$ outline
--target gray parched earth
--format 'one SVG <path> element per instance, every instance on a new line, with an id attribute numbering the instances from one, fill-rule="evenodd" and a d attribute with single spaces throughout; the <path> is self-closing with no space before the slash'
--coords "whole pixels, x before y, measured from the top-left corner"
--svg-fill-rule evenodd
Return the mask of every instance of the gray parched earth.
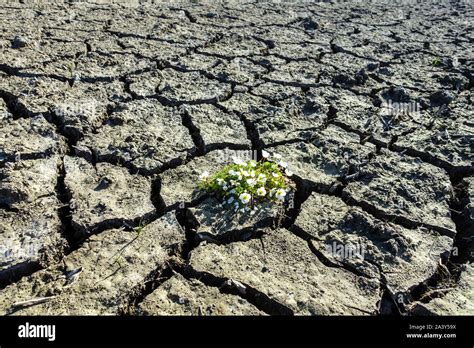
<path id="1" fill-rule="evenodd" d="M 449 315 L 474 315 L 474 263 L 473 78 L 474 4 L 470 1 L 393 1 L 315 2 L 311 1 L 155 2 L 4 2 L 0 2 L 0 314 L 119 315 Z M 201 172 L 218 170 L 236 156 L 261 158 L 262 150 L 281 154 L 293 172 L 294 190 L 285 207 L 251 216 L 232 216 L 215 197 L 196 191 Z"/>

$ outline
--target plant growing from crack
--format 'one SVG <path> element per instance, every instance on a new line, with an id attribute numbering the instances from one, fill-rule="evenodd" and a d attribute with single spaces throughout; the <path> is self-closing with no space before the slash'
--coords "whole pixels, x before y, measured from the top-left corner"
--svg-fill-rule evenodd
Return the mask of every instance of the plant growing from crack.
<path id="1" fill-rule="evenodd" d="M 146 225 L 146 223 L 142 220 L 141 219 L 138 225 L 139 226 L 134 227 L 133 229 L 137 234 L 137 236 L 138 238 L 145 227 Z"/>
<path id="2" fill-rule="evenodd" d="M 437 66 L 441 65 L 441 61 L 440 57 L 436 57 L 433 61 L 432 64 L 433 66 Z"/>
<path id="3" fill-rule="evenodd" d="M 242 213 L 248 212 L 252 215 L 256 213 L 263 204 L 282 204 L 286 198 L 291 189 L 290 177 L 294 174 L 288 168 L 287 163 L 281 160 L 281 155 L 277 154 L 272 155 L 266 151 L 262 151 L 263 158 L 260 161 L 250 160 L 246 162 L 238 158 L 234 158 L 232 164 L 226 166 L 212 175 L 207 172 L 201 174 L 201 182 L 199 188 L 217 196 L 223 200 L 223 205 L 229 208 Z"/>

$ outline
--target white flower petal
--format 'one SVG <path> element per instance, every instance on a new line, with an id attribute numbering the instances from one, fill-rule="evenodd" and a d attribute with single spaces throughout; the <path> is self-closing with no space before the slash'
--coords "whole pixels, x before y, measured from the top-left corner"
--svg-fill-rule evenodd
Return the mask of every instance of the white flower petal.
<path id="1" fill-rule="evenodd" d="M 283 201 L 287 193 L 284 189 L 278 189 L 275 194 L 275 195 L 277 199 L 278 200 Z"/>
<path id="2" fill-rule="evenodd" d="M 251 195 L 249 193 L 245 192 L 243 193 L 239 196 L 240 201 L 244 204 L 247 204 L 250 200 L 251 199 Z"/>
<path id="3" fill-rule="evenodd" d="M 255 179 L 251 178 L 252 179 L 247 179 L 246 181 L 248 185 L 252 187 L 256 185 L 257 181 Z"/>

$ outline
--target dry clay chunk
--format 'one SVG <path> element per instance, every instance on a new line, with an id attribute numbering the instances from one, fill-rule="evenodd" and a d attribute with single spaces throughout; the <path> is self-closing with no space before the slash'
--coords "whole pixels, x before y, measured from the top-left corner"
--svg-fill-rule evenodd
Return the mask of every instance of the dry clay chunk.
<path id="1" fill-rule="evenodd" d="M 361 273 L 379 279 L 381 270 L 384 274 L 387 284 L 393 292 L 405 291 L 427 279 L 436 272 L 441 255 L 449 255 L 453 243 L 453 239 L 425 228 L 408 229 L 395 224 L 384 222 L 373 217 L 358 207 L 352 207 L 345 204 L 340 198 L 314 193 L 303 203 L 301 211 L 295 223 L 296 228 L 303 230 L 313 238 L 311 242 L 326 258 L 337 264 L 343 264 Z"/>
<path id="2" fill-rule="evenodd" d="M 459 282 L 454 289 L 449 290 L 444 296 L 438 297 L 431 300 L 427 303 L 415 302 L 409 310 L 411 314 L 416 315 L 474 315 L 474 268 L 473 264 L 467 264 L 461 275 Z"/>
<path id="3" fill-rule="evenodd" d="M 251 144 L 249 138 L 248 140 L 245 127 L 243 123 L 235 113 L 226 113 L 215 106 L 206 104 L 191 106 L 186 109 L 193 122 L 199 130 L 205 146 L 209 149 L 216 145 L 238 146 L 250 148 Z"/>
<path id="4" fill-rule="evenodd" d="M 321 128 L 327 119 L 330 108 L 329 103 L 323 96 L 309 91 L 304 97 L 296 93 L 289 98 L 279 102 L 279 106 L 269 110 L 267 115 L 263 118 L 255 122 L 257 131 L 262 142 L 267 146 L 273 143 L 280 142 L 284 142 L 290 139 L 306 139 L 314 134 L 314 129 Z"/>
<path id="5" fill-rule="evenodd" d="M 163 76 L 160 84 L 157 88 L 158 94 L 173 104 L 188 103 L 209 103 L 221 100 L 225 100 L 231 96 L 231 84 L 223 83 L 207 77 L 197 72 L 180 72 L 170 69 L 165 69 L 162 73 Z"/>
<path id="6" fill-rule="evenodd" d="M 64 165 L 66 173 L 65 184 L 71 196 L 71 205 L 73 226 L 80 237 L 84 237 L 88 234 L 93 233 L 98 229 L 121 225 L 140 219 L 144 220 L 152 214 L 155 210 L 150 198 L 151 192 L 151 185 L 148 179 L 135 175 L 130 175 L 126 169 L 106 163 L 97 163 L 95 167 L 82 158 L 65 156 Z"/>
<path id="7" fill-rule="evenodd" d="M 253 288 L 263 293 L 272 299 L 291 309 L 295 314 L 304 315 L 354 315 L 373 314 L 376 309 L 376 304 L 380 297 L 380 283 L 376 280 L 358 276 L 341 268 L 333 268 L 323 265 L 310 250 L 305 242 L 284 229 L 277 229 L 259 239 L 254 239 L 244 242 L 237 242 L 225 245 L 208 244 L 199 246 L 191 253 L 190 264 L 198 272 L 206 272 L 218 277 L 231 279 Z"/>
<path id="8" fill-rule="evenodd" d="M 43 76 L 28 78 L 24 76 L 16 76 L 16 74 L 8 75 L 3 75 L 0 71 L 0 93 L 5 93 L 10 100 L 11 112 L 15 117 L 24 118 L 29 122 L 29 118 L 37 116 L 42 118 L 40 114 L 47 115 L 50 111 L 58 94 L 69 87 L 67 82 L 58 80 L 51 77 Z M 23 75 L 27 75 L 27 69 L 21 69 Z M 0 61 L 5 62 L 5 57 L 0 56 Z M 26 55 L 23 51 L 21 55 Z M 12 20 L 7 23 L 12 23 Z M 39 74 L 37 72 L 32 74 Z"/>
<path id="9" fill-rule="evenodd" d="M 87 134 L 83 140 L 78 143 L 80 149 L 89 149 L 100 160 L 107 160 L 129 164 L 142 173 L 148 174 L 155 173 L 167 164 L 182 161 L 191 152 L 195 149 L 194 144 L 187 128 L 183 126 L 180 112 L 175 108 L 165 107 L 156 100 L 137 100 L 126 104 L 123 108 L 111 115 L 97 134 Z"/>
<path id="10" fill-rule="evenodd" d="M 18 209 L 27 204 L 35 203 L 40 198 L 54 195 L 57 181 L 58 166 L 60 162 L 58 157 L 55 156 L 47 159 L 27 160 L 17 162 L 7 163 L 4 167 L 0 167 L 0 206 L 5 206 Z"/>
<path id="11" fill-rule="evenodd" d="M 74 85 L 56 96 L 53 111 L 61 126 L 62 133 L 68 137 L 74 139 L 80 139 L 86 134 L 100 128 L 104 119 L 110 111 L 115 105 L 110 101 L 116 99 L 125 98 L 125 93 L 123 90 L 123 83 L 119 81 L 107 82 L 97 82 L 93 84 L 83 82 L 75 81 Z"/>
<path id="12" fill-rule="evenodd" d="M 237 296 L 221 293 L 217 288 L 207 286 L 197 280 L 187 280 L 179 274 L 177 274 L 165 282 L 151 294 L 147 296 L 140 305 L 141 313 L 145 315 L 197 315 L 201 316 L 214 315 L 263 315 L 265 314 L 248 302 Z"/>
<path id="13" fill-rule="evenodd" d="M 55 132 L 54 128 L 45 120 L 43 116 L 39 115 L 28 119 L 18 119 L 8 118 L 0 119 L 0 161 L 3 159 L 30 159 L 46 157 L 51 154 L 57 152 L 60 146 L 59 137 Z"/>
<path id="14" fill-rule="evenodd" d="M 288 162 L 289 167 L 297 176 L 310 181 L 324 190 L 328 190 L 338 178 L 343 177 L 351 173 L 356 169 L 364 165 L 375 152 L 375 146 L 367 143 L 363 145 L 360 144 L 360 139 L 356 134 L 347 132 L 338 127 L 330 125 L 327 129 L 314 133 L 314 140 L 308 144 L 303 142 L 279 146 L 267 150 L 270 152 L 275 152 L 281 155 L 286 162 Z"/>
<path id="15" fill-rule="evenodd" d="M 101 55 L 95 52 L 90 52 L 86 55 L 80 56 L 76 63 L 74 73 L 81 81 L 94 81 L 94 79 L 108 80 L 112 80 L 119 77 L 137 70 L 148 69 L 154 65 L 150 60 L 138 58 L 132 55 L 125 57 L 121 54 L 113 54 Z"/>
<path id="16" fill-rule="evenodd" d="M 14 313 L 22 315 L 116 315 L 122 307 L 127 305 L 127 295 L 143 286 L 148 275 L 157 269 L 164 266 L 169 257 L 170 252 L 184 240 L 184 234 L 173 213 L 168 214 L 141 229 L 140 234 L 136 231 L 109 230 L 97 235 L 92 236 L 77 250 L 67 256 L 61 264 L 39 271 L 17 283 L 11 285 L 3 289 L 0 297 L 0 313 L 5 314 L 15 309 L 14 303 L 46 297 L 54 296 L 45 303 L 24 308 Z"/>
<path id="17" fill-rule="evenodd" d="M 211 54 L 215 53 L 224 54 L 227 56 L 243 56 L 262 53 L 265 50 L 266 46 L 264 43 L 250 37 L 248 37 L 234 33 L 230 33 L 232 34 L 227 35 L 217 42 L 209 45 L 200 49 L 200 52 Z"/>
<path id="18" fill-rule="evenodd" d="M 419 159 L 393 153 L 389 151 L 382 150 L 380 155 L 373 159 L 363 170 L 363 176 L 349 183 L 342 193 L 345 197 L 357 203 L 379 211 L 389 218 L 397 217 L 411 223 L 424 225 L 441 232 L 443 234 L 454 236 L 456 232 L 455 225 L 451 218 L 449 203 L 452 188 L 449 177 L 444 170 L 423 162 Z"/>
<path id="19" fill-rule="evenodd" d="M 0 216 L 0 283 L 13 279 L 31 270 L 39 264 L 45 264 L 61 253 L 60 223 L 58 214 L 59 204 L 55 195 L 59 158 L 53 157 L 47 159 L 29 160 L 6 163 L 4 167 L 0 169 Z"/>
<path id="20" fill-rule="evenodd" d="M 57 214 L 58 203 L 55 197 L 45 197 L 39 199 L 34 203 L 24 207 L 24 209 L 18 212 L 11 212 L 0 209 L 0 285 L 32 271 L 39 265 L 44 265 L 57 258 L 61 253 L 61 247 L 63 242 L 60 233 L 60 221 Z"/>
<path id="21" fill-rule="evenodd" d="M 441 120 L 435 119 L 434 124 L 431 128 L 427 129 L 423 128 L 418 129 L 408 136 L 400 137 L 395 144 L 394 148 L 400 151 L 407 149 L 413 152 L 416 152 L 425 157 L 432 158 L 432 161 L 438 161 L 446 167 L 456 170 L 473 171 L 472 142 L 474 138 L 474 126 L 472 122 L 472 110 L 470 115 L 462 116 L 456 119 L 443 119 Z"/>
<path id="22" fill-rule="evenodd" d="M 217 198 L 212 197 L 207 199 L 195 207 L 189 209 L 197 225 L 197 231 L 200 238 L 205 239 L 211 239 L 228 234 L 228 238 L 234 238 L 229 234 L 238 235 L 242 238 L 248 237 L 254 233 L 257 228 L 270 226 L 279 213 L 275 206 L 267 205 L 260 207 L 256 213 L 236 211 L 234 206 L 226 204 L 220 203 Z"/>

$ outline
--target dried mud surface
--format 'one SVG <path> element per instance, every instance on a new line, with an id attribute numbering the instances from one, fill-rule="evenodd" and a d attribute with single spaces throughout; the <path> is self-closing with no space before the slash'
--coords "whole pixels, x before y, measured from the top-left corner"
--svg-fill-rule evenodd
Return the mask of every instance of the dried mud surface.
<path id="1" fill-rule="evenodd" d="M 474 7 L 470 1 L 414 2 L 404 6 L 391 1 L 349 2 L 287 2 L 234 1 L 216 4 L 209 2 L 173 2 L 150 4 L 106 4 L 78 2 L 48 4 L 4 2 L 0 3 L 0 313 L 4 315 L 378 315 L 474 315 L 473 249 L 474 245 L 473 96 L 473 37 Z M 280 153 L 292 168 L 295 191 L 287 208 L 237 217 L 225 211 L 214 197 L 195 191 L 200 173 L 215 170 L 237 156 L 261 156 L 263 150 Z M 362 254 L 354 257 L 336 252 L 350 245 L 360 246 Z"/>

